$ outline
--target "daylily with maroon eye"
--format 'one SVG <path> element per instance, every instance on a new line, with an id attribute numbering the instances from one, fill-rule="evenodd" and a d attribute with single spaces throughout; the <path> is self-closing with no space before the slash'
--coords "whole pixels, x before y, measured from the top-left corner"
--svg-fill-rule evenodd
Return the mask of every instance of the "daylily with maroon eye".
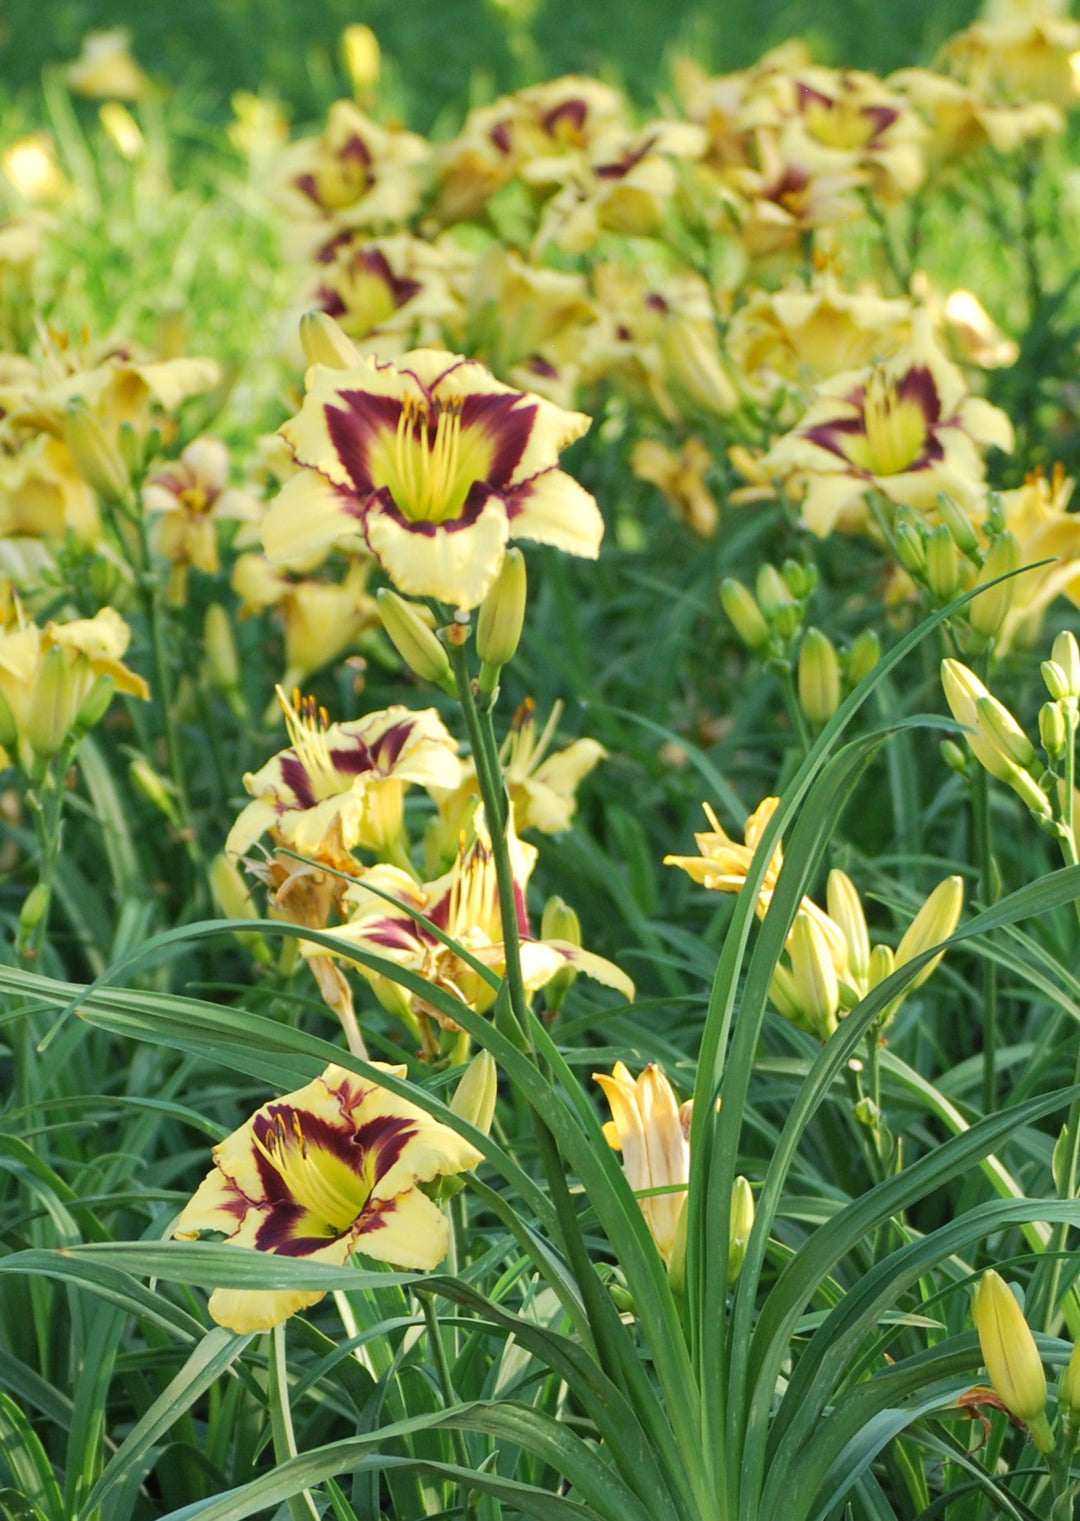
<path id="1" fill-rule="evenodd" d="M 474 1147 L 412 1103 L 340 1067 L 332 1066 L 307 1086 L 263 1107 L 244 1125 L 214 1148 L 214 1167 L 180 1215 L 172 1234 L 187 1240 L 209 1232 L 225 1233 L 226 1243 L 340 1267 L 357 1251 L 399 1268 L 428 1270 L 438 1265 L 446 1253 L 450 1233 L 443 1212 L 415 1185 L 475 1167 L 482 1157 Z M 272 1327 L 323 1298 L 323 1291 L 217 1289 L 209 1300 L 209 1313 L 217 1322 L 241 1334 Z M 374 1068 L 403 1079 L 406 1067 L 374 1063 Z"/>
<path id="2" fill-rule="evenodd" d="M 478 605 L 497 575 L 510 539 L 533 540 L 593 559 L 598 555 L 604 525 L 594 498 L 557 466 L 559 451 L 585 433 L 590 419 L 498 382 L 480 364 L 435 350 L 416 350 L 391 363 L 371 360 L 347 371 L 314 365 L 307 375 L 307 395 L 299 415 L 281 429 L 300 468 L 272 505 L 263 523 L 263 544 L 272 562 L 287 562 L 317 551 L 344 537 L 361 538 L 399 591 L 468 609 Z"/>
<path id="3" fill-rule="evenodd" d="M 331 723 L 324 709 L 296 694 L 291 704 L 278 689 L 292 745 L 271 759 L 258 773 L 244 775 L 244 786 L 254 797 L 237 819 L 224 846 L 230 858 L 243 854 L 267 829 L 272 831 L 277 842 L 348 867 L 348 852 L 358 847 L 401 858 L 403 793 L 406 783 L 440 788 L 457 786 L 461 769 L 456 743 L 433 709 L 416 712 L 398 705 L 348 723 Z"/>

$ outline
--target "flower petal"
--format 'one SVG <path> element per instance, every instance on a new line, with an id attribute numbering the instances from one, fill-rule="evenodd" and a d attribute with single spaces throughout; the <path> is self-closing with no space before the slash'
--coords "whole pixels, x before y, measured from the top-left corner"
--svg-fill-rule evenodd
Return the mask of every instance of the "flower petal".
<path id="1" fill-rule="evenodd" d="M 405 595 L 430 596 L 451 605 L 470 609 L 480 604 L 502 563 L 510 529 L 504 504 L 497 495 L 474 493 L 481 498 L 458 518 L 442 524 L 426 522 L 410 523 L 395 510 L 384 507 L 370 510 L 367 520 L 368 542 L 389 578 Z"/>
<path id="2" fill-rule="evenodd" d="M 556 469 L 549 469 L 533 477 L 515 490 L 508 502 L 512 537 L 550 545 L 581 557 L 597 559 L 604 530 L 604 522 L 595 498 L 567 473 Z"/>

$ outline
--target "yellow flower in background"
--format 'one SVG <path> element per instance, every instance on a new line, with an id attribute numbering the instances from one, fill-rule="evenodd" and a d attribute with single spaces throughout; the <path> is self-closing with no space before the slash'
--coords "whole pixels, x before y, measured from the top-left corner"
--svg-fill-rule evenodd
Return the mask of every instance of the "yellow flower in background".
<path id="1" fill-rule="evenodd" d="M 482 1157 L 474 1147 L 412 1103 L 340 1067 L 330 1066 L 313 1082 L 266 1105 L 213 1149 L 214 1166 L 173 1226 L 173 1236 L 191 1240 L 206 1232 L 224 1233 L 225 1243 L 330 1266 L 344 1266 L 357 1251 L 398 1268 L 430 1270 L 444 1258 L 450 1241 L 446 1217 L 417 1185 L 476 1167 Z M 268 1329 L 321 1300 L 325 1291 L 217 1289 L 212 1293 L 208 1307 L 214 1320 L 239 1334 Z M 404 1079 L 406 1067 L 375 1063 L 375 1068 Z"/>
<path id="2" fill-rule="evenodd" d="M 421 345 L 438 343 L 447 326 L 461 324 L 461 303 L 450 288 L 459 265 L 473 265 L 445 243 L 430 243 L 403 233 L 378 238 L 356 235 L 340 238 L 318 267 L 318 283 L 310 303 L 334 319 L 356 346 L 356 360 L 369 353 L 385 360 Z"/>
<path id="3" fill-rule="evenodd" d="M 707 473 L 714 465 L 712 453 L 700 438 L 691 435 L 677 453 L 656 439 L 641 439 L 635 445 L 629 462 L 635 476 L 656 486 L 668 503 L 675 515 L 702 538 L 710 538 L 715 534 L 719 521 L 719 508 L 706 480 Z"/>
<path id="4" fill-rule="evenodd" d="M 994 645 L 999 654 L 1015 646 L 1030 648 L 1038 637 L 1046 613 L 1055 598 L 1062 595 L 1075 607 L 1080 607 L 1080 515 L 1068 510 L 1075 483 L 1058 463 L 1048 477 L 1040 468 L 1028 474 L 1023 486 L 1000 494 L 1006 527 L 1020 544 L 1022 564 L 1034 566 L 1045 559 L 1052 562 L 1018 576 L 1012 583 L 1013 597 Z"/>
<path id="5" fill-rule="evenodd" d="M 589 419 L 502 384 L 478 363 L 438 351 L 418 350 L 387 364 L 372 360 L 347 371 L 315 364 L 307 374 L 307 395 L 299 415 L 281 429 L 301 468 L 272 503 L 263 524 L 263 543 L 271 560 L 280 562 L 318 551 L 350 531 L 373 553 L 399 591 L 466 608 L 477 606 L 496 577 L 510 539 L 545 543 L 591 559 L 598 555 L 604 525 L 594 498 L 557 466 L 559 451 L 587 431 Z"/>
<path id="6" fill-rule="evenodd" d="M 344 578 L 338 583 L 290 575 L 274 569 L 261 553 L 241 554 L 234 563 L 231 583 L 241 600 L 241 618 L 272 609 L 283 623 L 286 670 L 279 684 L 287 691 L 302 683 L 312 674 L 338 660 L 366 632 L 379 626 L 376 600 L 366 592 L 373 561 L 366 555 L 350 556 Z"/>
<path id="7" fill-rule="evenodd" d="M 640 1207 L 663 1260 L 670 1265 L 676 1245 L 680 1218 L 686 1203 L 690 1161 L 688 1136 L 690 1103 L 680 1107 L 669 1080 L 657 1065 L 651 1062 L 634 1080 L 624 1062 L 618 1061 L 611 1074 L 593 1073 L 593 1078 L 605 1092 L 613 1118 L 604 1125 L 604 1135 L 612 1147 L 621 1152 L 626 1177 L 634 1192 L 666 1187 L 673 1191 L 638 1199 Z"/>
<path id="8" fill-rule="evenodd" d="M 991 12 L 948 40 L 938 60 L 947 71 L 956 74 L 991 101 L 1046 102 L 1066 110 L 1076 103 L 1077 85 L 1072 60 L 1080 49 L 1080 24 L 1044 0 L 1007 0 L 994 6 Z"/>
<path id="9" fill-rule="evenodd" d="M 145 98 L 150 88 L 150 82 L 130 52 L 131 33 L 128 28 L 120 27 L 114 29 L 90 32 L 83 38 L 81 56 L 66 69 L 68 83 L 77 93 L 94 98 L 133 101 Z"/>
<path id="10" fill-rule="evenodd" d="M 836 530 L 864 532 L 871 522 L 864 494 L 873 487 L 893 502 L 936 513 L 938 495 L 946 491 L 972 516 L 980 510 L 985 498 L 983 448 L 990 445 L 1009 451 L 1013 442 L 1012 426 L 1005 414 L 979 397 L 970 395 L 961 374 L 932 343 L 925 319 L 917 325 L 914 341 L 888 360 L 864 370 L 838 375 L 820 385 L 802 422 L 773 445 L 758 467 L 802 491 L 802 513 L 809 529 L 822 538 Z"/>
<path id="11" fill-rule="evenodd" d="M 18 139 L 7 147 L 0 158 L 0 169 L 16 193 L 27 201 L 55 201 L 62 197 L 68 189 L 68 182 L 59 165 L 54 142 L 50 134 L 40 131 Z"/>
<path id="12" fill-rule="evenodd" d="M 143 507 L 150 514 L 161 514 L 160 548 L 165 558 L 177 565 L 192 565 L 210 575 L 220 570 L 217 536 L 217 522 L 228 519 L 256 521 L 260 514 L 260 503 L 251 493 L 229 487 L 230 461 L 227 446 L 217 438 L 201 437 L 190 442 L 177 460 L 158 468 L 149 477 L 143 489 Z"/>
<path id="13" fill-rule="evenodd" d="M 944 165 L 963 160 L 989 147 L 1001 154 L 1015 153 L 1026 141 L 1064 131 L 1065 119 L 1061 110 L 1049 101 L 995 100 L 963 81 L 925 69 L 909 68 L 891 76 L 889 83 L 906 95 L 927 120 L 932 134 L 927 155 Z"/>

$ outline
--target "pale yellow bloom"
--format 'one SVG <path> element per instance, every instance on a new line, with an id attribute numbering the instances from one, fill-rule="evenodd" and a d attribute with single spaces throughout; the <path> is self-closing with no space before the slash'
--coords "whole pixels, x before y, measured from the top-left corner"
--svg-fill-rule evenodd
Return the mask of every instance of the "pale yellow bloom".
<path id="1" fill-rule="evenodd" d="M 676 516 L 701 537 L 708 538 L 715 534 L 719 520 L 719 508 L 705 478 L 714 463 L 712 453 L 701 439 L 691 435 L 677 452 L 655 439 L 639 439 L 632 452 L 630 463 L 635 476 L 656 486 L 666 500 Z"/>
<path id="2" fill-rule="evenodd" d="M 67 68 L 68 82 L 76 92 L 90 97 L 132 101 L 144 98 L 150 87 L 149 80 L 129 51 L 131 34 L 127 28 L 120 27 L 115 29 L 88 32 L 83 39 L 81 56 Z"/>
<path id="3" fill-rule="evenodd" d="M 1048 559 L 1051 563 L 1026 572 L 1012 581 L 1013 598 L 995 642 L 999 654 L 1015 645 L 1030 648 L 1038 637 L 1046 612 L 1056 597 L 1063 596 L 1075 607 L 1080 607 L 1080 515 L 1068 510 L 1075 482 L 1056 464 L 1049 478 L 1041 469 L 1029 474 L 1023 486 L 1000 494 L 1006 527 L 1020 543 L 1022 563 L 1029 566 Z"/>
<path id="4" fill-rule="evenodd" d="M 613 1119 L 604 1125 L 604 1134 L 610 1145 L 621 1152 L 626 1177 L 634 1192 L 669 1187 L 671 1191 L 638 1199 L 640 1207 L 659 1251 L 665 1262 L 670 1264 L 676 1244 L 679 1222 L 686 1202 L 690 1160 L 688 1136 L 689 1105 L 680 1107 L 668 1079 L 656 1064 L 651 1063 L 634 1079 L 623 1062 L 616 1063 L 611 1074 L 593 1073 L 593 1078 L 602 1088 L 610 1106 Z"/>

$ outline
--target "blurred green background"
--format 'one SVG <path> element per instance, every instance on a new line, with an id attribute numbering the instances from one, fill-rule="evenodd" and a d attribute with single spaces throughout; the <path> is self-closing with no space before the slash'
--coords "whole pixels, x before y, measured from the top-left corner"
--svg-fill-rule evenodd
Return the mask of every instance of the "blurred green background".
<path id="1" fill-rule="evenodd" d="M 931 60 L 943 37 L 972 20 L 978 0 L 786 0 L 721 0 L 710 6 L 687 0 L 505 0 L 507 10 L 490 0 L 202 0 L 9 0 L 0 3 L 0 77 L 6 90 L 20 96 L 35 90 L 43 64 L 75 58 L 84 32 L 123 24 L 132 30 L 136 55 L 150 73 L 193 91 L 208 114 L 225 114 L 232 91 L 267 86 L 289 106 L 296 121 L 313 120 L 343 88 L 338 40 L 344 26 L 361 20 L 374 29 L 391 64 L 392 98 L 412 125 L 427 132 L 444 109 L 570 70 L 602 74 L 626 87 L 645 104 L 664 86 L 666 59 L 681 46 L 718 73 L 747 66 L 767 48 L 794 35 L 806 37 L 819 61 L 882 71 Z"/>

